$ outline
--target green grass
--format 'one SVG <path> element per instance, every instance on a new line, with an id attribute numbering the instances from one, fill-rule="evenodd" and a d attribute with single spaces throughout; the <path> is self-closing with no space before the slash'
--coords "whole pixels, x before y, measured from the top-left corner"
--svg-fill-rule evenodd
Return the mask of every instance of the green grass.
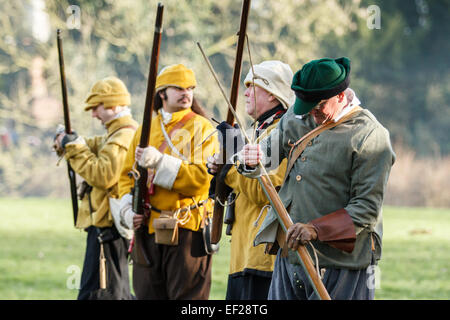
<path id="1" fill-rule="evenodd" d="M 382 260 L 380 261 L 381 277 L 380 289 L 376 291 L 376 299 L 450 299 L 450 209 L 414 208 L 397 208 L 387 207 L 384 213 L 384 244 Z"/>
<path id="2" fill-rule="evenodd" d="M 10 199 L 2 198 L 0 202 L 0 249 L 0 299 L 76 299 L 77 290 L 70 288 L 76 275 L 72 270 L 81 270 L 84 254 L 86 232 L 74 229 L 70 204 L 69 200 L 37 199 Z M 384 241 L 383 255 L 380 265 L 380 287 L 376 291 L 376 299 L 450 299 L 450 209 L 401 208 L 387 207 L 384 210 Z M 224 300 L 229 267 L 229 237 L 223 234 L 219 253 L 213 256 L 213 277 L 210 298 Z"/>
<path id="3" fill-rule="evenodd" d="M 0 214 L 1 218 L 0 231 L 0 246 L 2 250 L 0 257 L 0 299 L 75 299 L 77 295 L 77 290 L 68 289 L 66 283 L 71 275 L 66 270 L 71 266 L 77 266 L 81 269 L 84 255 L 85 233 L 74 229 L 70 204 L 67 200 L 32 199 L 1 199 L 0 204 Z"/>

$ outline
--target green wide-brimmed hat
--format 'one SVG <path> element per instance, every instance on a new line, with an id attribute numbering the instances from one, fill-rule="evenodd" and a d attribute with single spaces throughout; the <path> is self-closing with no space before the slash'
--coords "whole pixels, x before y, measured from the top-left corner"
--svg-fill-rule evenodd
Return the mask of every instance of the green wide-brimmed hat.
<path id="1" fill-rule="evenodd" d="M 345 57 L 336 59 L 325 58 L 311 61 L 303 66 L 300 70 L 295 73 L 291 87 L 294 91 L 296 96 L 296 100 L 294 104 L 294 113 L 298 115 L 303 115 L 309 112 L 322 100 L 328 99 L 338 94 L 348 88 L 350 81 L 350 60 Z"/>

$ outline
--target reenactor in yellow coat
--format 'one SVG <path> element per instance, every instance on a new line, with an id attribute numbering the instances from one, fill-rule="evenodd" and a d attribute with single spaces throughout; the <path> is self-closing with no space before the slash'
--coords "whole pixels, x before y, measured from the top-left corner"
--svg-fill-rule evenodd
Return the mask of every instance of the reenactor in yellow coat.
<path id="1" fill-rule="evenodd" d="M 231 164 L 226 164 L 217 178 L 223 180 L 226 185 L 230 187 L 235 195 L 235 203 L 227 210 L 234 210 L 234 220 L 231 231 L 231 248 L 230 267 L 227 290 L 226 299 L 235 300 L 267 299 L 274 264 L 275 256 L 266 254 L 264 246 L 254 247 L 253 242 L 258 229 L 254 224 L 263 220 L 269 202 L 258 181 L 254 179 L 247 178 L 239 174 L 236 167 Z M 245 92 L 246 102 L 246 112 L 257 122 L 257 141 L 265 137 L 275 127 L 290 105 L 294 103 L 294 94 L 290 87 L 293 73 L 289 65 L 278 61 L 265 61 L 253 67 L 255 74 L 250 69 L 244 81 L 247 88 Z M 275 171 L 269 172 L 274 186 L 281 186 L 286 168 L 286 160 Z M 216 171 L 219 157 L 208 157 L 208 166 L 213 174 Z M 221 130 L 223 137 L 232 132 L 233 128 L 230 126 L 227 131 Z M 223 122 L 218 128 L 226 127 Z M 232 140 L 225 137 L 226 141 Z"/>
<path id="2" fill-rule="evenodd" d="M 208 193 L 211 176 L 207 173 L 206 158 L 217 150 L 218 144 L 214 134 L 207 138 L 214 130 L 193 94 L 196 83 L 194 72 L 183 65 L 170 65 L 162 70 L 156 79 L 154 109 L 158 114 L 152 118 L 151 130 L 148 148 L 138 148 L 142 127 L 138 129 L 128 152 L 119 183 L 121 202 L 121 214 L 124 224 L 136 229 L 144 225 L 147 231 L 143 233 L 142 246 L 134 246 L 132 254 L 133 260 L 133 286 L 137 299 L 208 299 L 210 290 L 212 256 L 205 251 L 202 229 L 206 220 L 212 213 L 212 205 L 208 200 Z M 148 196 L 146 202 L 148 214 L 144 216 L 135 214 L 132 209 L 132 189 L 136 180 L 128 174 L 135 167 L 136 163 L 148 169 Z M 143 255 L 147 259 L 139 259 L 139 255 Z"/>
<path id="3" fill-rule="evenodd" d="M 103 135 L 89 138 L 79 136 L 75 133 L 70 134 L 60 133 L 55 137 L 55 148 L 64 154 L 74 171 L 84 179 L 81 189 L 81 202 L 76 223 L 76 227 L 87 231 L 87 243 L 78 299 L 130 299 L 127 253 L 128 241 L 125 234 L 117 228 L 113 217 L 109 199 L 118 199 L 118 183 L 121 170 L 131 141 L 138 125 L 133 119 L 129 108 L 130 102 L 130 94 L 122 81 L 115 77 L 108 77 L 97 82 L 93 85 L 85 102 L 85 111 L 92 111 L 92 117 L 100 120 L 107 132 Z M 99 263 L 100 253 L 106 261 L 106 291 L 100 291 L 100 267 Z"/>

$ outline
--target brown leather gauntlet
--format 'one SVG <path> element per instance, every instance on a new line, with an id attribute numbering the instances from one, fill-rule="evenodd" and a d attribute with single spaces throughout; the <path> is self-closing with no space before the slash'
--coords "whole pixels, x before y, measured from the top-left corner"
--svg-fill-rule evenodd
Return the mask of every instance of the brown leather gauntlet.
<path id="1" fill-rule="evenodd" d="M 342 208 L 336 211 L 319 218 L 313 220 L 308 223 L 312 224 L 316 229 L 318 238 L 317 240 L 324 242 L 333 247 L 346 252 L 350 253 L 353 251 L 356 238 L 355 228 L 352 219 L 346 210 Z"/>

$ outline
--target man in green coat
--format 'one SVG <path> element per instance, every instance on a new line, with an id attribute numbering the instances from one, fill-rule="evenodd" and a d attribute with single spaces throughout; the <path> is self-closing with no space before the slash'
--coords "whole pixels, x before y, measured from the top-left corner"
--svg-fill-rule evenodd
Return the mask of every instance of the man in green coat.
<path id="1" fill-rule="evenodd" d="M 301 245 L 312 244 L 316 251 L 323 282 L 332 299 L 374 299 L 373 266 L 381 258 L 382 220 L 382 208 L 383 198 L 390 170 L 395 160 L 395 155 L 392 149 L 388 131 L 379 123 L 371 112 L 359 106 L 360 102 L 353 91 L 349 88 L 350 60 L 344 57 L 336 60 L 327 58 L 309 62 L 294 75 L 292 87 L 296 95 L 296 102 L 281 119 L 276 130 L 258 145 L 246 145 L 238 155 L 243 175 L 257 177 L 260 173 L 256 166 L 259 161 L 274 166 L 286 157 L 292 164 L 288 169 L 285 181 L 279 192 L 280 197 L 294 223 L 288 230 L 284 238 L 289 251 L 287 256 L 278 251 L 268 299 L 316 299 L 317 297 L 294 252 Z M 270 210 L 255 239 L 255 244 L 277 242 L 278 222 L 275 212 Z M 326 128 L 306 144 L 304 150 L 295 157 L 296 141 L 319 127 Z M 312 246 L 307 245 L 310 255 L 314 257 Z"/>

